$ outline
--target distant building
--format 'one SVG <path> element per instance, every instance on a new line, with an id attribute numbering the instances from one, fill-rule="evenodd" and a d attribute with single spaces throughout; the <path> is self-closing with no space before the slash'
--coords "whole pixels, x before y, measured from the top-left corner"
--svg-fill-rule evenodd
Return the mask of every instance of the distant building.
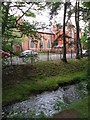
<path id="1" fill-rule="evenodd" d="M 46 51 L 51 50 L 53 42 L 54 42 L 55 38 L 55 34 L 51 31 L 49 30 L 51 29 L 48 29 L 44 30 L 43 31 L 41 30 L 37 31 L 37 33 L 40 38 L 41 39 L 37 39 L 39 40 L 29 37 L 31 36 L 27 37 L 26 35 L 26 41 L 22 43 L 22 46 L 23 50 L 27 50 L 30 49 L 34 51 Z M 33 41 L 37 40 L 36 41 L 36 42 Z"/>
<path id="2" fill-rule="evenodd" d="M 29 36 L 30 37 L 24 36 L 25 37 L 25 41 L 23 43 L 22 41 L 21 47 L 23 51 L 26 50 L 31 50 L 39 52 L 40 51 L 44 51 L 44 52 L 49 50 L 50 51 L 62 51 L 63 49 L 62 50 L 63 46 L 63 32 L 60 24 L 54 24 L 51 26 L 52 27 L 44 30 L 39 30 L 38 29 L 37 34 L 40 38 L 41 39 L 32 38 Z M 66 34 L 66 51 L 69 52 L 71 51 L 71 48 L 75 53 L 76 48 L 75 41 L 76 37 L 74 36 L 76 36 L 74 25 L 72 25 L 71 19 L 68 23 L 68 25 L 65 32 Z M 20 47 L 18 46 L 14 46 L 17 48 L 15 48 L 16 50 Z M 22 24 L 21 22 L 23 21 L 21 20 L 20 19 L 20 24 Z M 80 35 L 81 37 L 81 33 L 80 31 Z M 55 44 L 55 45 L 52 44 L 56 43 Z M 37 42 L 34 42 L 35 41 Z"/>

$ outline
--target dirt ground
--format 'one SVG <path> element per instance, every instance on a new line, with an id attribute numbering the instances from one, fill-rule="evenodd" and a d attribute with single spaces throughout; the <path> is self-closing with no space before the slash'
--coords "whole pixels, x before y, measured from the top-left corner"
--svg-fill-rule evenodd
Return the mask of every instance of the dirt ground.
<path id="1" fill-rule="evenodd" d="M 59 120 L 60 118 L 60 120 L 64 119 L 69 120 L 73 120 L 75 118 L 79 118 L 79 117 L 76 111 L 72 109 L 68 109 L 70 110 L 65 110 L 54 116 L 53 120 Z"/>

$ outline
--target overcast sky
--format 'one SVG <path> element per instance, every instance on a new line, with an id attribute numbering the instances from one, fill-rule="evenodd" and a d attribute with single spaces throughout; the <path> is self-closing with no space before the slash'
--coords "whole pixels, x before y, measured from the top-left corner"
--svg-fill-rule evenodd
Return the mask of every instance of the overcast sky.
<path id="1" fill-rule="evenodd" d="M 44 23 L 49 25 L 50 19 L 49 20 L 50 17 L 48 8 L 46 8 L 43 12 L 42 10 L 42 14 L 38 14 L 37 13 L 36 18 L 30 18 L 26 17 L 28 18 L 23 17 L 30 22 L 34 20 L 35 22 L 35 20 L 39 22 L 44 22 Z M 55 17 L 54 17 L 52 21 L 53 23 L 55 19 L 57 22 L 57 23 L 61 23 L 62 26 L 63 24 L 63 17 L 64 11 L 64 7 L 62 7 L 60 11 L 59 9 L 59 14 Z M 71 18 L 72 24 L 75 25 L 75 17 L 72 17 L 76 15 L 74 13 Z M 73 6 L 75 6 L 75 4 L 76 0 L 69 0 L 71 1 Z M 83 21 L 80 21 L 80 27 L 82 28 L 84 25 Z"/>
<path id="2" fill-rule="evenodd" d="M 23 18 L 28 21 L 30 22 L 35 21 L 45 23 L 47 25 L 49 25 L 50 21 L 49 17 L 50 18 L 49 12 L 51 12 L 47 9 L 49 8 L 44 9 L 41 13 L 37 14 L 36 12 L 36 18 L 29 17 L 25 17 L 25 15 Z M 63 17 L 64 11 L 64 7 L 62 7 L 60 11 L 59 9 L 59 14 L 55 17 L 53 18 L 52 23 L 55 19 L 57 22 L 57 23 L 61 23 L 62 26 L 63 22 Z M 73 17 L 71 17 L 71 22 L 72 20 L 73 25 L 75 25 L 75 18 Z M 75 4 L 76 0 L 70 0 L 73 6 L 75 6 Z M 80 27 L 82 28 L 84 25 L 82 21 L 80 21 Z M 17 11 L 19 12 L 15 14 L 17 15 L 22 15 L 22 14 L 20 10 Z M 27 8 L 24 8 L 24 10 L 25 12 L 28 8 L 30 6 L 27 6 Z M 12 12 L 13 13 L 15 13 L 16 12 L 15 8 Z M 71 16 L 76 16 L 74 14 Z M 35 6 L 34 5 L 34 7 L 35 7 Z M 35 12 L 35 11 L 34 10 L 34 12 Z"/>

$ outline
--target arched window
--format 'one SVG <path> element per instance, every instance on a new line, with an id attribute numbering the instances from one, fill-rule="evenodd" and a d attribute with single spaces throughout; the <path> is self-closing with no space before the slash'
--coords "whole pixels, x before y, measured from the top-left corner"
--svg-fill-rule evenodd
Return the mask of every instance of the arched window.
<path id="1" fill-rule="evenodd" d="M 40 40 L 39 47 L 39 48 L 43 48 L 43 40 L 44 39 Z"/>
<path id="2" fill-rule="evenodd" d="M 34 44 L 33 40 L 31 40 L 30 45 L 31 48 L 34 48 Z"/>
<path id="3" fill-rule="evenodd" d="M 51 41 L 49 39 L 47 42 L 47 48 L 51 48 Z"/>

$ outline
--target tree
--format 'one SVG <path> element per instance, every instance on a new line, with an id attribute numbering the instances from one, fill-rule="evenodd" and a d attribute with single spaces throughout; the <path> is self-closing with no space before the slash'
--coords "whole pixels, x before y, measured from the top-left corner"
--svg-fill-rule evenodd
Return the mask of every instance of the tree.
<path id="1" fill-rule="evenodd" d="M 68 18 L 65 24 L 65 18 L 66 10 L 65 12 L 66 7 L 65 9 L 65 4 L 64 5 L 65 10 L 64 8 L 64 17 L 63 21 L 64 19 L 63 24 L 63 44 L 64 44 L 63 51 L 63 59 L 66 59 L 65 56 L 66 53 L 64 52 L 66 51 L 65 46 L 66 42 L 65 44 L 65 35 L 66 37 L 65 33 L 64 29 L 65 31 L 65 26 L 64 25 L 66 25 L 67 24 L 69 19 L 70 19 L 72 14 L 75 13 L 75 16 L 72 17 L 75 17 L 76 27 L 76 59 L 80 59 L 81 56 L 82 58 L 82 48 L 81 41 L 79 33 L 80 33 L 79 22 L 79 21 L 83 19 L 79 17 L 82 16 L 78 13 L 81 12 L 82 12 L 83 16 L 85 16 L 84 19 L 87 23 L 87 20 L 89 17 L 88 18 L 89 14 L 89 10 L 90 12 L 89 8 L 90 8 L 89 4 L 90 2 L 83 2 L 84 7 L 85 7 L 87 8 L 83 8 L 79 6 L 79 2 L 76 1 L 76 5 L 75 6 L 71 5 L 73 6 L 72 10 L 71 8 L 69 12 L 68 10 Z M 54 3 L 54 6 L 56 6 L 51 8 L 56 8 L 51 11 L 54 15 L 56 15 L 56 11 L 60 6 L 59 5 L 57 6 L 58 5 Z M 68 5 L 70 9 L 70 1 L 66 2 L 68 3 L 67 6 L 68 8 Z M 59 40 L 56 40 L 56 44 L 57 42 Z M 58 37 L 62 37 L 61 35 Z M 55 41 L 54 44 L 55 46 Z M 85 14 L 86 13 L 88 14 Z"/>
<path id="2" fill-rule="evenodd" d="M 63 61 L 66 62 L 67 62 L 66 57 L 66 43 L 65 30 L 65 25 L 66 13 L 67 7 L 67 3 L 68 2 L 64 3 L 64 10 L 63 23 Z"/>
<path id="3" fill-rule="evenodd" d="M 81 58 L 79 56 L 79 2 L 78 4 L 76 0 L 76 5 L 75 16 L 76 28 L 76 59 L 77 59 Z"/>
<path id="4" fill-rule="evenodd" d="M 35 8 L 39 9 L 41 5 L 40 4 L 40 3 L 23 2 L 2 2 L 2 49 L 6 51 L 10 52 L 10 57 L 18 55 L 14 50 L 13 47 L 13 45 L 18 44 L 22 44 L 20 43 L 24 41 L 22 40 L 25 40 L 23 36 L 29 36 L 33 38 L 33 37 L 35 38 L 39 38 L 39 37 L 36 32 L 37 30 L 36 25 L 38 24 L 37 22 L 35 23 L 30 24 L 30 23 L 24 20 L 23 19 L 23 23 L 19 23 L 19 22 L 23 17 L 24 16 L 33 17 L 37 16 L 34 13 L 34 11 L 33 13 L 31 7 L 32 9 L 33 5 L 39 6 Z M 21 16 L 17 19 L 16 13 L 18 12 L 19 9 L 22 13 Z M 10 14 L 10 11 L 14 11 L 14 9 L 16 9 L 15 11 L 17 12 L 13 13 L 11 12 Z M 26 8 L 26 12 L 24 9 L 22 8 Z M 30 7 L 27 7 L 28 6 Z M 12 59 L 11 60 L 12 62 Z"/>
<path id="5" fill-rule="evenodd" d="M 84 35 L 83 33 L 82 39 L 83 39 L 87 42 L 84 43 L 87 43 L 87 47 L 85 47 L 89 50 L 87 51 L 90 51 L 90 35 L 89 37 L 90 33 L 90 1 L 85 1 L 87 2 L 82 2 L 82 6 L 83 5 L 81 8 L 83 21 L 85 22 Z M 85 39 L 86 39 L 87 40 L 85 40 Z"/>
<path id="6" fill-rule="evenodd" d="M 67 2 L 64 3 L 64 16 L 63 16 L 63 59 L 62 59 L 64 62 L 67 62 L 67 59 L 66 59 L 66 34 L 65 34 L 65 26 L 67 25 L 65 24 L 65 19 L 66 19 Z M 57 11 L 58 9 L 61 9 L 61 6 L 63 2 L 59 2 L 60 3 L 56 2 L 56 3 L 51 4 L 52 7 L 51 7 L 51 12 L 50 11 L 51 19 L 53 17 L 53 15 L 56 15 L 57 14 Z M 59 37 L 62 37 L 62 35 L 59 35 L 59 37 L 58 37 L 59 38 Z M 53 46 L 56 43 L 54 42 Z M 57 42 L 57 39 L 56 42 Z M 50 4 L 49 5 L 50 5 Z"/>
<path id="7" fill-rule="evenodd" d="M 87 11 L 86 8 L 84 8 L 79 5 L 79 2 L 76 1 L 75 7 L 73 6 L 73 8 L 68 12 L 68 19 L 67 22 L 68 22 L 69 19 L 69 20 L 72 14 L 75 13 L 75 23 L 76 23 L 76 40 L 75 40 L 75 43 L 76 43 L 76 59 L 80 59 L 80 57 L 82 57 L 82 45 L 81 45 L 81 39 L 80 39 L 80 35 L 79 34 L 80 33 L 80 30 L 81 30 L 79 26 L 79 21 L 84 19 L 86 21 L 85 18 L 82 18 L 82 16 L 86 17 L 86 14 L 88 14 L 86 13 Z M 86 14 L 85 14 L 86 13 Z M 74 17 L 74 16 L 73 16 Z"/>
<path id="8" fill-rule="evenodd" d="M 24 17 L 22 16 L 33 17 L 37 16 L 33 13 L 35 12 L 32 12 L 32 9 L 34 9 L 33 6 L 36 6 L 37 10 L 36 8 L 36 12 L 42 5 L 40 3 L 24 2 L 2 2 L 2 14 L 3 12 L 2 17 L 2 29 L 3 45 L 3 49 L 5 49 L 6 44 L 11 44 L 12 46 L 14 42 L 15 44 L 15 39 L 17 38 L 19 42 L 23 42 L 21 40 L 23 36 L 27 35 L 28 36 L 38 38 L 39 36 L 38 37 L 36 30 L 37 32 L 37 28 L 35 27 L 39 24 L 36 22 L 37 23 L 33 22 L 32 24 L 24 20 L 23 19 L 23 23 L 19 23 L 19 21 Z M 15 16 L 18 11 L 19 9 L 22 13 L 21 15 L 17 20 L 17 16 Z M 10 11 L 16 11 L 16 13 L 10 13 Z M 25 10 L 22 8 L 26 8 L 26 10 Z M 40 26 L 42 29 L 43 23 L 42 26 Z M 18 33 L 19 35 L 19 36 L 17 35 Z M 17 40 L 16 43 L 17 45 Z M 13 34 L 14 33 L 16 34 Z"/>

